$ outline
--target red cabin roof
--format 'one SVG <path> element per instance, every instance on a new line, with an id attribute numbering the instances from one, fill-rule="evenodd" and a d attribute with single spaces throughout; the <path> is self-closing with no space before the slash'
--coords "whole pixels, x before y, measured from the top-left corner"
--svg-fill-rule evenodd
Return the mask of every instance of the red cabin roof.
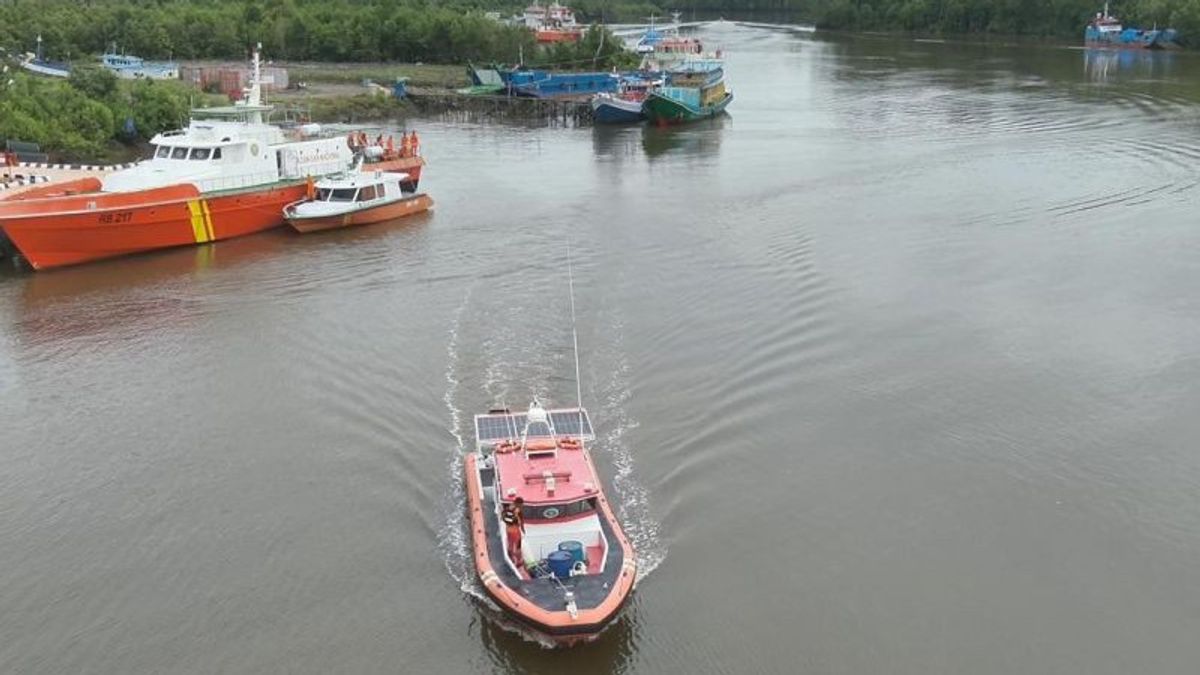
<path id="1" fill-rule="evenodd" d="M 560 447 L 556 449 L 535 449 L 504 452 L 498 450 L 495 455 L 495 464 L 504 501 L 510 501 L 519 495 L 528 504 L 568 503 L 599 494 L 599 484 L 584 450 Z M 531 440 L 530 446 L 549 445 L 551 440 L 541 444 Z M 510 494 L 512 489 L 516 489 L 516 495 Z"/>

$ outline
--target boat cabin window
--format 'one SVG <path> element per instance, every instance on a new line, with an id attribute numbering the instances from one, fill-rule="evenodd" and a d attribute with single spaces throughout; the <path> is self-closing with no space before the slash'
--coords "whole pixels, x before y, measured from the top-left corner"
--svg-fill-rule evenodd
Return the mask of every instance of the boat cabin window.
<path id="1" fill-rule="evenodd" d="M 188 154 L 188 148 L 184 147 L 177 147 L 172 150 L 171 159 L 186 159 Z"/>
<path id="2" fill-rule="evenodd" d="M 570 517 L 595 510 L 595 498 L 591 498 L 565 504 L 531 505 L 525 505 L 522 510 L 523 518 L 537 520 L 551 520 L 566 517 Z"/>
<path id="3" fill-rule="evenodd" d="M 195 148 L 191 151 L 190 158 L 192 160 L 208 160 L 211 154 L 211 148 Z"/>
<path id="4" fill-rule="evenodd" d="M 168 158 L 171 153 L 171 148 L 168 146 L 159 146 L 155 154 L 155 158 Z"/>
<path id="5" fill-rule="evenodd" d="M 368 201 L 376 199 L 376 186 L 371 185 L 360 188 L 357 198 L 357 201 Z"/>
<path id="6" fill-rule="evenodd" d="M 221 153 L 221 148 L 214 148 L 212 154 L 212 159 L 215 160 L 221 159 L 222 154 Z"/>
<path id="7" fill-rule="evenodd" d="M 348 188 L 346 189 L 336 189 L 328 190 L 328 201 L 339 202 L 346 202 L 353 201 L 356 190 L 352 188 Z"/>

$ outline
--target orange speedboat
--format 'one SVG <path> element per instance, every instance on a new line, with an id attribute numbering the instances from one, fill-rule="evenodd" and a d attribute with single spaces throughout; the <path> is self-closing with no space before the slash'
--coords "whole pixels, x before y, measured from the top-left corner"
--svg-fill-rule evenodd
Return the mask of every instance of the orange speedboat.
<path id="1" fill-rule="evenodd" d="M 0 227 L 20 253 L 37 270 L 164 248 L 209 242 L 248 234 L 283 225 L 283 206 L 305 197 L 307 178 L 347 171 L 356 156 L 374 155 L 370 170 L 403 170 L 415 184 L 423 162 L 415 153 L 389 152 L 378 143 L 352 148 L 345 137 L 318 137 L 318 125 L 306 125 L 291 137 L 264 119 L 273 107 L 261 104 L 261 69 L 258 51 L 253 56 L 253 76 L 242 100 L 230 106 L 195 110 L 187 129 L 157 135 L 150 141 L 155 149 L 152 158 L 129 169 L 98 178 L 88 178 L 36 188 L 0 200 Z"/>
<path id="2" fill-rule="evenodd" d="M 592 640 L 616 618 L 635 586 L 637 566 L 634 551 L 618 522 L 584 443 L 594 439 L 590 419 L 583 408 L 545 410 L 536 400 L 525 413 L 496 410 L 475 418 L 477 451 L 466 456 L 465 468 L 475 573 L 485 591 L 507 615 L 559 644 Z M 515 509 L 521 512 L 522 527 L 518 529 L 507 525 Z"/>

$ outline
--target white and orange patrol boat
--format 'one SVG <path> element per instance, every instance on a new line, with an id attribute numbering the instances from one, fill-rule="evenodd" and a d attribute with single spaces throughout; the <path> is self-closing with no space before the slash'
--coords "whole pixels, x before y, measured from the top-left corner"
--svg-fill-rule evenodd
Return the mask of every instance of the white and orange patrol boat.
<path id="1" fill-rule="evenodd" d="M 427 211 L 434 205 L 432 199 L 423 193 L 405 193 L 401 187 L 410 181 L 408 174 L 385 172 L 367 173 L 353 171 L 346 174 L 329 177 L 313 182 L 309 197 L 284 207 L 284 216 L 291 228 L 303 233 L 390 221 Z"/>
<path id="2" fill-rule="evenodd" d="M 486 592 L 506 614 L 556 642 L 569 643 L 593 639 L 614 620 L 635 586 L 637 567 L 634 550 L 619 525 L 585 444 L 595 439 L 590 420 L 584 408 L 546 410 L 535 400 L 526 413 L 497 410 L 475 417 L 477 449 L 465 461 L 468 504 L 476 574 Z M 519 542 L 521 560 L 514 560 L 502 514 L 504 509 L 521 508 L 525 530 Z"/>
<path id="3" fill-rule="evenodd" d="M 0 229 L 34 269 L 45 269 L 151 250 L 221 240 L 284 225 L 282 207 L 305 196 L 307 178 L 347 171 L 357 154 L 374 156 L 371 170 L 401 170 L 408 174 L 414 188 L 422 162 L 418 156 L 402 157 L 403 152 L 389 152 L 377 143 L 353 148 L 344 136 L 312 138 L 320 132 L 318 125 L 304 125 L 290 138 L 264 118 L 274 108 L 262 104 L 261 62 L 257 49 L 253 56 L 253 76 L 242 100 L 230 106 L 194 110 L 187 129 L 159 134 L 152 139 L 153 157 L 129 169 L 111 174 L 40 186 L 0 200 Z"/>

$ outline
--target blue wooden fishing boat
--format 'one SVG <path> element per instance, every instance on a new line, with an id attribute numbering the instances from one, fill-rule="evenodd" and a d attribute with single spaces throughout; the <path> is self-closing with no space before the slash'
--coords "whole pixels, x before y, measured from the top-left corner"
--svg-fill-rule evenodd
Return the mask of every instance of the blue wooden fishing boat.
<path id="1" fill-rule="evenodd" d="M 619 74 L 608 72 L 560 72 L 520 67 L 508 68 L 493 66 L 489 68 L 478 68 L 472 65 L 468 69 L 474 87 L 495 86 L 497 77 L 503 86 L 498 93 L 539 98 L 585 97 L 604 92 L 617 92 L 620 79 Z"/>
<path id="2" fill-rule="evenodd" d="M 1149 30 L 1121 26 L 1121 21 L 1110 15 L 1107 2 L 1102 13 L 1098 13 L 1086 26 L 1084 37 L 1086 46 L 1096 48 L 1166 49 L 1177 46 L 1177 32 L 1170 28 L 1163 29 L 1153 28 Z"/>

